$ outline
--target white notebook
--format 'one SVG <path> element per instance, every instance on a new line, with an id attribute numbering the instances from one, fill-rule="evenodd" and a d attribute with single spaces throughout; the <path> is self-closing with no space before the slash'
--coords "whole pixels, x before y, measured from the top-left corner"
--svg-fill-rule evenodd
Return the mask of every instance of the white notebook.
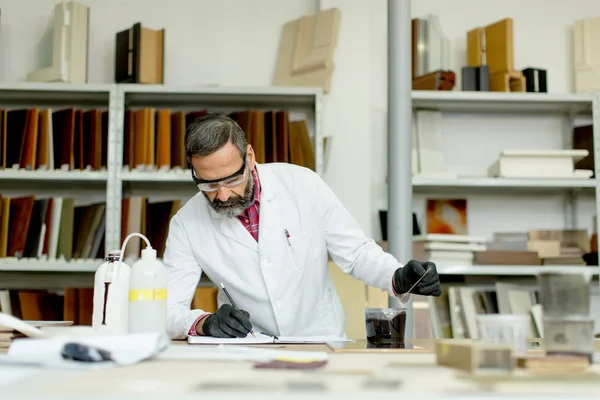
<path id="1" fill-rule="evenodd" d="M 257 333 L 255 338 L 249 334 L 249 335 L 243 338 L 220 338 L 208 336 L 188 336 L 187 340 L 189 344 L 270 344 L 304 344 L 336 342 L 351 342 L 352 340 L 333 335 L 319 336 L 283 336 L 276 339 L 274 337 Z"/>

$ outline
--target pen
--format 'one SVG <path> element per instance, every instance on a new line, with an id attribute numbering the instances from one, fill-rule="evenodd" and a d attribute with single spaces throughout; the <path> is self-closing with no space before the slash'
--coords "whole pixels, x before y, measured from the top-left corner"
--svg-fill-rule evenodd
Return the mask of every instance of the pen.
<path id="1" fill-rule="evenodd" d="M 426 271 L 412 286 L 399 300 L 401 301 L 399 302 L 403 302 L 404 298 L 409 294 L 411 290 L 413 290 L 416 286 L 427 274 L 431 269 L 431 267 L 426 270 Z"/>
<path id="2" fill-rule="evenodd" d="M 231 304 L 235 309 L 239 310 L 229 293 L 222 282 L 221 281 L 221 286 L 224 292 L 228 298 Z M 249 331 L 249 332 L 253 337 L 257 337 L 256 336 L 251 328 Z"/>
<path id="3" fill-rule="evenodd" d="M 285 231 L 286 240 L 287 240 L 289 246 L 291 246 L 290 240 L 288 239 L 290 239 L 290 235 L 287 229 L 283 230 Z"/>
<path id="4" fill-rule="evenodd" d="M 279 339 L 276 335 L 272 335 L 265 332 L 260 332 L 261 335 L 268 336 L 274 338 L 275 340 L 279 340 Z"/>

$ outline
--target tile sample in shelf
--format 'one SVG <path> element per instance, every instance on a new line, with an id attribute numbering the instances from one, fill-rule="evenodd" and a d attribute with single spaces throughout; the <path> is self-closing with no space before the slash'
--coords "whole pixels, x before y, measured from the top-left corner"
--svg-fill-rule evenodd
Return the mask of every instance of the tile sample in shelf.
<path id="1" fill-rule="evenodd" d="M 488 169 L 488 175 L 491 177 L 514 178 L 535 178 L 588 179 L 592 176 L 592 171 L 584 170 L 576 170 L 574 167 L 575 163 L 588 155 L 588 150 L 552 150 L 538 149 L 534 150 L 517 149 L 513 150 L 502 150 L 499 157 Z"/>
<path id="2" fill-rule="evenodd" d="M 122 244 L 126 237 L 133 232 L 137 232 L 141 233 L 147 237 L 157 251 L 157 257 L 162 258 L 166 244 L 166 240 L 170 221 L 183 204 L 182 200 L 158 201 L 149 201 L 147 197 L 134 196 L 122 199 L 121 212 L 121 236 L 120 240 Z M 140 238 L 133 237 L 130 240 L 125 251 L 124 258 L 134 257 L 135 258 L 139 257 L 140 251 L 143 247 L 142 242 Z"/>
<path id="3" fill-rule="evenodd" d="M 133 181 L 192 181 L 188 162 L 185 155 L 184 142 L 186 131 L 196 119 L 205 115 L 207 110 L 189 111 L 172 111 L 167 108 L 151 108 L 147 107 L 134 110 L 129 109 L 125 111 L 123 157 L 123 179 Z M 228 116 L 237 123 L 244 132 L 248 143 L 253 146 L 257 163 L 286 162 L 306 167 L 316 172 L 316 154 L 313 138 L 310 137 L 308 122 L 303 119 L 291 121 L 288 110 L 266 110 L 251 109 L 230 112 Z M 162 175 L 152 176 L 143 173 L 158 173 Z"/>
<path id="4" fill-rule="evenodd" d="M 427 199 L 426 206 L 426 232 L 429 234 L 448 234 L 467 235 L 467 199 Z"/>
<path id="5" fill-rule="evenodd" d="M 548 89 L 547 80 L 547 70 L 538 68 L 524 68 L 522 72 L 526 82 L 526 92 L 543 93 L 547 93 Z"/>
<path id="6" fill-rule="evenodd" d="M 41 41 L 45 45 L 41 51 L 43 51 L 42 62 L 37 69 L 27 74 L 26 80 L 30 82 L 66 82 L 74 84 L 87 82 L 88 73 L 89 24 L 89 6 L 77 1 L 63 1 L 55 4 L 51 19 L 51 29 L 46 31 Z"/>
<path id="7" fill-rule="evenodd" d="M 424 235 L 413 236 L 413 251 L 417 254 L 416 258 L 424 258 L 442 265 L 457 265 L 468 266 L 473 264 L 475 251 L 486 251 L 485 238 L 466 235 L 454 234 L 426 234 Z"/>
<path id="8" fill-rule="evenodd" d="M 130 28 L 117 33 L 115 37 L 115 82 L 124 83 L 162 84 L 164 76 L 164 45 L 165 29 L 155 30 L 144 27 L 139 21 Z"/>
<path id="9" fill-rule="evenodd" d="M 574 50 L 573 65 L 575 85 L 574 91 L 578 93 L 585 92 L 595 92 L 600 91 L 600 17 L 576 20 L 573 27 L 573 42 Z"/>
<path id="10" fill-rule="evenodd" d="M 101 171 L 107 168 L 108 128 L 108 112 L 98 109 L 83 110 L 72 108 L 58 110 L 31 108 L 27 109 L 0 110 L 0 116 L 3 122 L 0 132 L 0 139 L 2 143 L 0 155 L 0 170 L 45 171 Z"/>
<path id="11" fill-rule="evenodd" d="M 37 198 L 33 196 L 9 197 L 0 193 L 0 261 L 11 258 L 15 260 L 24 259 L 54 260 L 89 259 L 104 258 L 105 204 L 101 203 L 82 205 L 76 205 L 73 198 L 54 197 L 48 198 Z"/>
<path id="12" fill-rule="evenodd" d="M 329 92 L 333 73 L 335 68 L 333 58 L 337 43 L 340 26 L 341 10 L 337 8 L 330 8 L 311 15 L 306 15 L 284 24 L 281 35 L 275 69 L 275 73 L 273 82 L 275 86 L 311 86 L 322 87 L 325 93 Z"/>

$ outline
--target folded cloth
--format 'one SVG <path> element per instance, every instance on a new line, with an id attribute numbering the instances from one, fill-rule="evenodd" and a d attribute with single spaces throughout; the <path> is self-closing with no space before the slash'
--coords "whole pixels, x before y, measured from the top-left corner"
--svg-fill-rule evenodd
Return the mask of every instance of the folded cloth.
<path id="1" fill-rule="evenodd" d="M 122 365 L 131 365 L 150 358 L 169 348 L 170 340 L 167 334 L 149 333 L 137 333 L 135 334 L 109 335 L 82 337 L 70 337 L 34 338 L 18 339 L 13 342 L 6 356 L 0 358 L 0 362 L 7 363 L 36 365 L 45 367 L 60 368 L 95 368 L 112 367 Z"/>

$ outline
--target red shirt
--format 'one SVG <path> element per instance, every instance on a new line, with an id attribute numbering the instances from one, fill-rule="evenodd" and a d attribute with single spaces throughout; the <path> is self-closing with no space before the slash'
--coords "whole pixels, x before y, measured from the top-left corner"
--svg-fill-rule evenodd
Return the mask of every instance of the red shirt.
<path id="1" fill-rule="evenodd" d="M 252 200 L 247 207 L 243 214 L 239 215 L 238 218 L 242 224 L 253 237 L 258 241 L 259 223 L 260 197 L 261 190 L 260 183 L 256 171 L 256 167 L 251 171 L 254 182 L 254 195 Z M 189 335 L 194 336 L 198 336 L 195 328 L 200 319 L 210 313 L 202 313 L 194 322 L 189 331 Z"/>
<path id="2" fill-rule="evenodd" d="M 242 224 L 253 237 L 258 241 L 259 223 L 260 195 L 261 191 L 260 183 L 256 171 L 255 167 L 251 172 L 253 177 L 254 183 L 254 195 L 252 200 L 247 207 L 243 214 L 238 217 Z"/>

